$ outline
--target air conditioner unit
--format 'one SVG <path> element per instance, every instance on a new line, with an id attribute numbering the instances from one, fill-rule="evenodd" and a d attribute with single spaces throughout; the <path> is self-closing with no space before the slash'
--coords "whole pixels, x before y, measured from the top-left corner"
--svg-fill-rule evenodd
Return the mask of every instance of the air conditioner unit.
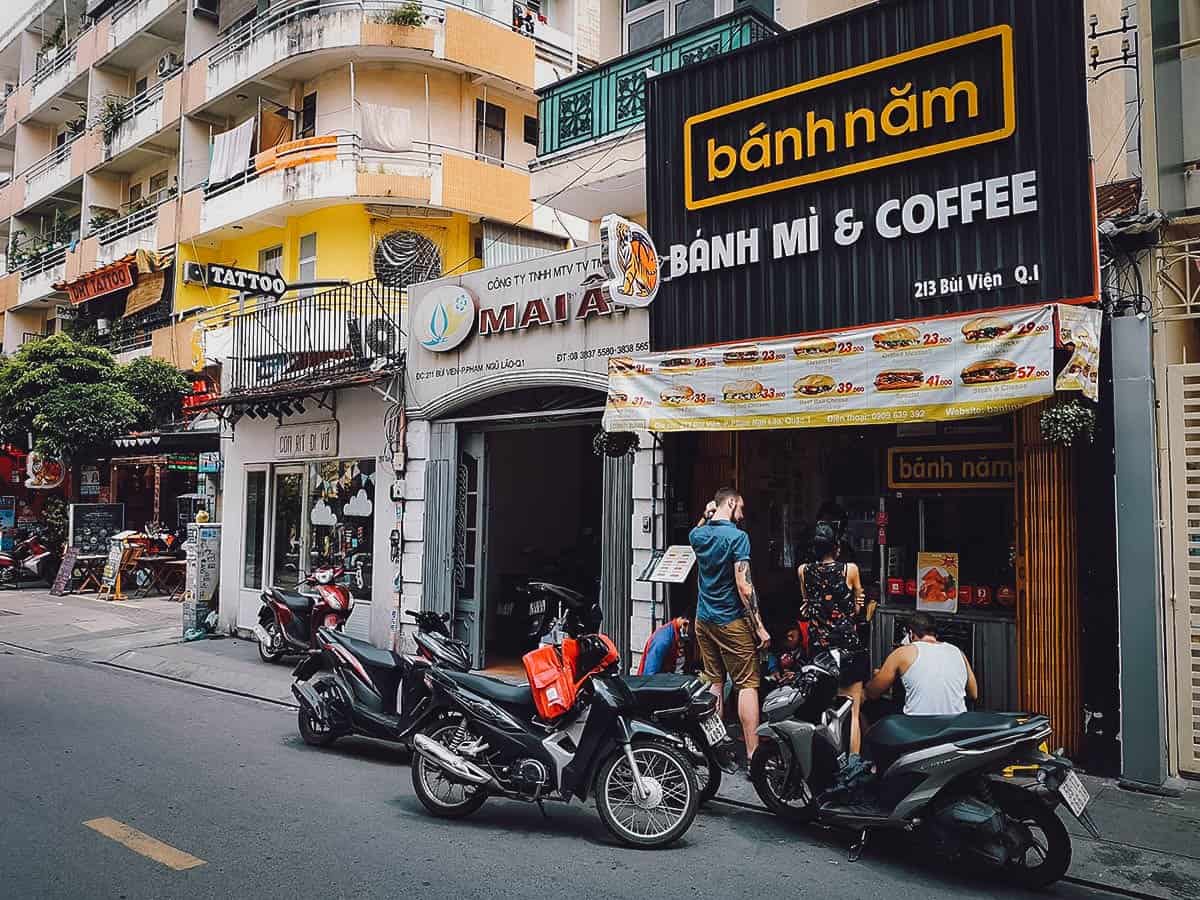
<path id="1" fill-rule="evenodd" d="M 159 77 L 163 77 L 180 66 L 180 57 L 173 52 L 169 52 L 162 55 L 158 61 L 157 66 L 157 73 Z"/>
<path id="2" fill-rule="evenodd" d="M 206 284 L 206 272 L 205 268 L 201 263 L 190 261 L 184 263 L 183 276 L 184 283 L 189 284 Z"/>

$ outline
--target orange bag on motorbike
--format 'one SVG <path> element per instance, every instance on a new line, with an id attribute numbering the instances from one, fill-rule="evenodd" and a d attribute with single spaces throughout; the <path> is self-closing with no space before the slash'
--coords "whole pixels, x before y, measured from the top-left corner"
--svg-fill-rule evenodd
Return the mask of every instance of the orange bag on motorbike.
<path id="1" fill-rule="evenodd" d="M 552 720 L 570 710 L 576 700 L 576 688 L 572 663 L 564 659 L 558 648 L 552 645 L 546 645 L 524 654 L 523 661 L 536 708 L 543 719 Z"/>

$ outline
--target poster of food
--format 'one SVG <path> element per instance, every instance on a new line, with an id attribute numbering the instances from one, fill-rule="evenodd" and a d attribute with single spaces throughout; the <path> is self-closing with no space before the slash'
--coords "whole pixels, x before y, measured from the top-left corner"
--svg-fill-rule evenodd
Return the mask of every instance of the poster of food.
<path id="1" fill-rule="evenodd" d="M 615 356 L 609 359 L 609 392 L 604 419 L 605 430 L 678 431 L 816 427 L 946 421 L 1007 413 L 1054 394 L 1055 304 L 971 316 L 953 316 L 819 334 L 627 357 Z"/>
<path id="2" fill-rule="evenodd" d="M 959 577 L 959 557 L 957 553 L 939 552 L 919 552 L 917 559 L 917 609 L 933 612 L 956 613 L 958 609 Z"/>
<path id="3" fill-rule="evenodd" d="M 1102 310 L 1063 305 L 1059 307 L 1057 318 L 1057 345 L 1071 351 L 1070 359 L 1056 379 L 1056 390 L 1076 390 L 1092 401 L 1098 401 L 1099 393 L 1100 339 L 1103 317 Z"/>

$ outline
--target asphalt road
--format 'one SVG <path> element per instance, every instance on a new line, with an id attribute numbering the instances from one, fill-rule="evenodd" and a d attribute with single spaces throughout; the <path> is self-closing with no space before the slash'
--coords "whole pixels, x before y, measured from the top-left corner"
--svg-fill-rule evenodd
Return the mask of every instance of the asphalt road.
<path id="1" fill-rule="evenodd" d="M 445 822 L 427 816 L 413 795 L 405 753 L 379 744 L 349 740 L 322 751 L 303 745 L 290 710 L 108 668 L 0 651 L 0 895 L 27 898 L 397 897 L 548 897 L 659 898 L 712 896 L 888 898 L 1032 897 L 940 871 L 935 862 L 872 846 L 861 862 L 847 863 L 844 836 L 790 827 L 763 814 L 721 804 L 702 814 L 679 845 L 666 851 L 630 851 L 611 842 L 592 806 L 547 804 L 547 819 L 534 806 L 493 800 L 467 821 Z M 1098 895 L 1084 887 L 1060 884 L 1050 896 L 1075 899 Z"/>

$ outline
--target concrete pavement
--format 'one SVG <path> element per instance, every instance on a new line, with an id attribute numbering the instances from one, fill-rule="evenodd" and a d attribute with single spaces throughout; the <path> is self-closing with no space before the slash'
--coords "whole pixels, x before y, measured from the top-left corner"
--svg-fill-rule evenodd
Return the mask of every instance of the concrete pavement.
<path id="1" fill-rule="evenodd" d="M 945 872 L 932 860 L 913 860 L 882 847 L 857 864 L 848 864 L 841 841 L 815 829 L 790 829 L 774 818 L 724 804 L 703 813 L 678 846 L 661 852 L 635 852 L 612 843 L 591 805 L 546 803 L 546 817 L 534 806 L 493 800 L 465 821 L 431 819 L 412 794 L 405 753 L 376 743 L 348 740 L 321 751 L 300 742 L 291 710 L 105 667 L 0 649 L 0 716 L 4 736 L 0 747 L 0 880 L 6 897 L 91 898 L 327 897 L 520 898 L 551 896 L 622 898 L 721 896 L 893 899 L 918 894 L 925 900 L 967 897 L 1031 898 L 1036 896 Z M 1090 888 L 1063 883 L 1053 893 L 1064 900 L 1103 896 Z"/>
<path id="2" fill-rule="evenodd" d="M 259 660 L 255 643 L 232 638 L 181 643 L 180 604 L 160 599 L 106 603 L 84 595 L 54 598 L 37 591 L 0 592 L 0 643 L 66 659 L 90 662 L 294 706 L 290 688 L 291 657 L 282 664 L 268 665 Z M 1073 833 L 1075 854 L 1069 876 L 1087 884 L 1112 887 L 1134 895 L 1174 900 L 1200 897 L 1200 790 L 1192 790 L 1176 800 L 1128 793 L 1109 780 L 1084 777 L 1093 799 L 1091 811 L 1104 836 L 1099 842 L 1089 837 L 1068 815 L 1064 818 Z M 747 814 L 767 816 L 751 786 L 744 779 L 726 778 L 720 796 Z M 787 829 L 781 822 L 773 827 Z"/>

